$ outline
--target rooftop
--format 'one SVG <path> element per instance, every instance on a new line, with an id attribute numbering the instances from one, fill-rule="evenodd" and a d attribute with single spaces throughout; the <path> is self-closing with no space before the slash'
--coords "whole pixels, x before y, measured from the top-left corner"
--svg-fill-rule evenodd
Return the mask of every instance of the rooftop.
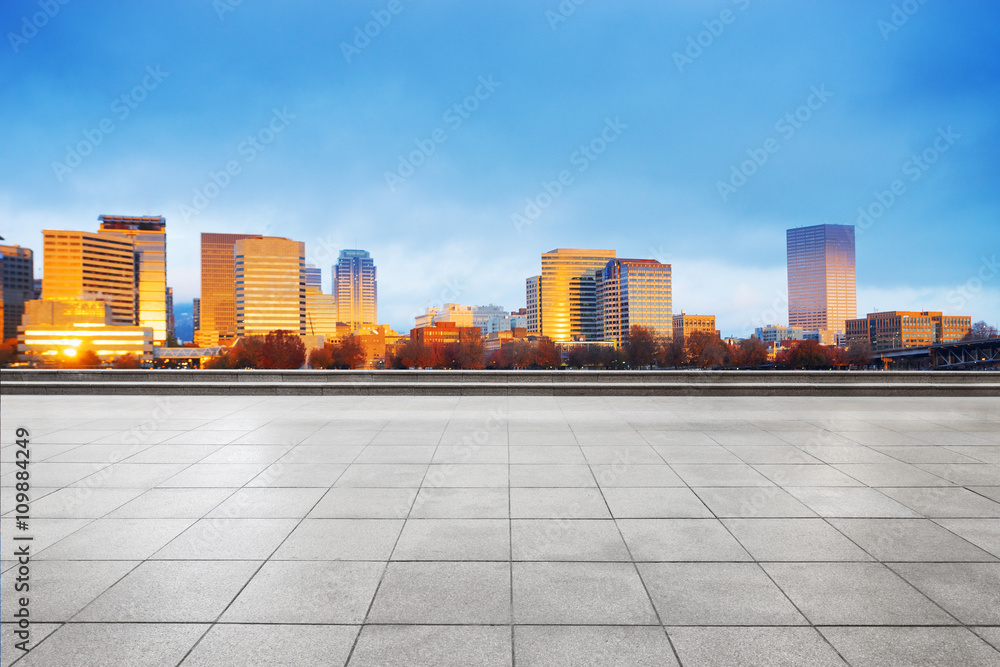
<path id="1" fill-rule="evenodd" d="M 1000 412 L 996 398 L 954 397 L 157 396 L 4 396 L 2 555 L 11 558 L 14 535 L 32 535 L 31 608 L 33 650 L 24 655 L 13 647 L 14 561 L 2 561 L 2 666 L 63 665 L 380 665 L 645 664 L 1000 664 Z M 28 531 L 15 530 L 15 427 L 30 430 L 31 509 Z"/>

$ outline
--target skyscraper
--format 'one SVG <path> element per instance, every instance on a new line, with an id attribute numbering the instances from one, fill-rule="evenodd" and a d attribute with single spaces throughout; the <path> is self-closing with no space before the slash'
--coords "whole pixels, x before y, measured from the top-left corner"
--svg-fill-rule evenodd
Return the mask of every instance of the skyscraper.
<path id="1" fill-rule="evenodd" d="M 528 278 L 526 281 L 526 303 L 527 331 L 530 333 L 539 333 L 541 329 L 540 296 L 541 284 L 541 276 L 536 275 Z"/>
<path id="2" fill-rule="evenodd" d="M 807 330 L 845 331 L 845 321 L 856 317 L 855 231 L 853 225 L 823 225 L 790 229 L 786 231 L 789 319 L 789 326 L 801 327 Z"/>
<path id="3" fill-rule="evenodd" d="M 607 263 L 601 273 L 597 291 L 599 318 L 605 340 L 612 340 L 620 345 L 628 342 L 630 327 L 641 326 L 650 330 L 658 337 L 668 340 L 672 335 L 671 266 L 652 259 L 614 259 Z"/>
<path id="4" fill-rule="evenodd" d="M 236 322 L 236 332 L 238 336 L 265 335 L 276 330 L 285 330 L 297 335 L 306 335 L 305 258 L 304 243 L 278 237 L 242 238 L 236 241 L 234 249 Z"/>
<path id="5" fill-rule="evenodd" d="M 340 252 L 337 264 L 333 266 L 333 293 L 336 299 L 339 321 L 349 326 L 352 330 L 367 325 L 377 324 L 377 281 L 376 268 L 370 255 L 367 251 L 355 249 L 345 249 Z"/>
<path id="6" fill-rule="evenodd" d="M 77 231 L 43 230 L 43 259 L 44 269 L 42 298 L 46 300 L 69 301 L 80 298 L 104 301 L 112 307 L 112 325 L 131 326 L 137 325 L 135 278 L 136 257 L 132 238 L 127 236 Z"/>
<path id="7" fill-rule="evenodd" d="M 561 248 L 542 254 L 542 269 L 539 305 L 540 333 L 556 342 L 566 342 L 576 340 L 603 340 L 603 324 L 598 322 L 596 286 L 598 278 L 609 261 L 615 259 L 615 250 L 583 249 L 567 249 Z"/>
<path id="8" fill-rule="evenodd" d="M 2 281 L 0 281 L 0 298 L 2 321 L 2 332 L 3 340 L 17 337 L 17 328 L 21 323 L 25 302 L 33 299 L 33 281 L 34 263 L 32 250 L 16 245 L 0 245 L 0 261 L 2 268 Z"/>
<path id="9" fill-rule="evenodd" d="M 174 312 L 173 289 L 167 286 L 166 295 L 167 323 L 166 321 L 168 339 L 175 337 L 175 319 Z"/>
<path id="10" fill-rule="evenodd" d="M 316 266 L 313 264 L 307 264 L 305 267 L 305 272 L 306 288 L 314 288 L 322 290 L 322 273 L 321 268 Z"/>
<path id="11" fill-rule="evenodd" d="M 167 319 L 166 241 L 165 220 L 162 216 L 122 216 L 100 215 L 100 234 L 127 238 L 132 241 L 135 258 L 134 282 L 135 286 L 135 306 L 138 326 L 152 328 L 154 345 L 163 345 L 167 337 Z"/>
<path id="12" fill-rule="evenodd" d="M 201 233 L 201 280 L 199 318 L 195 333 L 195 342 L 200 346 L 211 346 L 236 335 L 235 273 L 234 262 L 236 241 L 243 239 L 260 239 L 262 235 L 248 234 Z"/>

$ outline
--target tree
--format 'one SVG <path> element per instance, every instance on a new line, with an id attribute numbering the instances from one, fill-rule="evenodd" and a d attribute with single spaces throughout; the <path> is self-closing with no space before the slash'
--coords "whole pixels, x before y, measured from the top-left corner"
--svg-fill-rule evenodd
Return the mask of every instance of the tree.
<path id="1" fill-rule="evenodd" d="M 757 368 L 763 365 L 767 360 L 767 347 L 760 339 L 754 337 L 740 341 L 736 356 L 736 364 L 741 367 L 748 368 Z"/>
<path id="2" fill-rule="evenodd" d="M 17 342 L 17 338 L 9 338 L 0 345 L 0 366 L 5 366 L 16 362 L 18 357 Z"/>
<path id="3" fill-rule="evenodd" d="M 970 329 L 962 339 L 964 341 L 984 340 L 998 337 L 998 332 L 995 326 L 989 325 L 984 321 L 980 320 L 973 324 Z"/>
<path id="4" fill-rule="evenodd" d="M 816 340 L 808 340 L 796 343 L 793 347 L 780 353 L 777 361 L 780 366 L 792 369 L 801 369 L 810 370 L 830 367 L 830 363 L 822 346 Z"/>
<path id="5" fill-rule="evenodd" d="M 562 362 L 560 350 L 554 342 L 547 338 L 543 338 L 538 341 L 534 357 L 534 365 L 540 368 L 556 368 L 560 366 Z"/>
<path id="6" fill-rule="evenodd" d="M 687 362 L 687 351 L 683 337 L 675 336 L 672 340 L 665 343 L 660 350 L 660 364 L 663 366 L 677 368 L 685 366 Z"/>
<path id="7" fill-rule="evenodd" d="M 628 367 L 637 368 L 651 366 L 656 364 L 657 340 L 653 331 L 644 327 L 636 325 L 629 328 L 629 339 L 624 346 L 624 352 Z"/>
<path id="8" fill-rule="evenodd" d="M 297 335 L 285 330 L 276 330 L 266 334 L 261 351 L 261 362 L 260 367 L 267 369 L 291 369 L 300 368 L 305 362 L 305 348 L 301 338 Z"/>
<path id="9" fill-rule="evenodd" d="M 352 335 L 343 339 L 332 347 L 332 352 L 333 362 L 336 368 L 353 369 L 363 367 L 367 357 L 365 349 L 359 338 Z"/>
<path id="10" fill-rule="evenodd" d="M 870 364 L 873 353 L 871 343 L 867 340 L 855 340 L 850 343 L 847 349 L 847 358 L 852 365 L 862 367 Z"/>
<path id="11" fill-rule="evenodd" d="M 850 359 L 846 349 L 835 346 L 828 346 L 824 348 L 827 359 L 827 363 L 832 367 L 836 369 L 840 369 L 850 365 Z"/>
<path id="12" fill-rule="evenodd" d="M 484 351 L 481 337 L 476 336 L 463 339 L 456 347 L 455 354 L 458 368 L 467 369 L 482 369 L 485 367 L 484 360 Z"/>
<path id="13" fill-rule="evenodd" d="M 687 362 L 702 368 L 708 368 L 728 365 L 731 360 L 731 355 L 727 345 L 717 336 L 711 333 L 700 331 L 695 331 L 688 338 L 686 342 Z"/>
<path id="14" fill-rule="evenodd" d="M 141 360 L 134 355 L 130 353 L 117 357 L 113 363 L 113 368 L 118 369 L 139 369 L 141 366 Z"/>
<path id="15" fill-rule="evenodd" d="M 330 344 L 323 347 L 314 349 L 309 353 L 308 362 L 311 367 L 318 369 L 328 369 L 333 367 L 333 356 Z"/>

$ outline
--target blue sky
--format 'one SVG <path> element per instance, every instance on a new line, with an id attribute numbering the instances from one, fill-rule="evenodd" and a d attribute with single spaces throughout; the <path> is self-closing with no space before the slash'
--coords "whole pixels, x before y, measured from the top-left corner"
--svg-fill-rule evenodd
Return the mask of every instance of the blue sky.
<path id="1" fill-rule="evenodd" d="M 0 228 L 7 242 L 40 249 L 42 228 L 96 229 L 98 214 L 161 214 L 168 219 L 168 279 L 180 304 L 197 297 L 200 231 L 274 234 L 306 242 L 307 259 L 322 266 L 328 290 L 331 264 L 340 248 L 367 248 L 378 265 L 380 319 L 405 332 L 424 307 L 448 301 L 523 307 L 525 278 L 540 271 L 540 253 L 558 247 L 615 248 L 620 256 L 653 257 L 674 265 L 674 310 L 716 314 L 725 334 L 746 334 L 754 324 L 785 321 L 785 229 L 825 223 L 856 224 L 860 207 L 875 213 L 857 238 L 858 311 L 931 308 L 995 322 L 1000 318 L 1000 186 L 1000 5 L 994 2 L 865 2 L 811 3 L 748 0 L 705 2 L 420 2 L 106 1 L 12 0 L 0 5 L 4 42 L 0 47 Z"/>

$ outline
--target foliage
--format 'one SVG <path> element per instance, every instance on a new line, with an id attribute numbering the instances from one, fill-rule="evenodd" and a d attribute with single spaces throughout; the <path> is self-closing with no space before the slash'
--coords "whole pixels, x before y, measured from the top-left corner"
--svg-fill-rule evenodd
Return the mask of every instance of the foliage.
<path id="1" fill-rule="evenodd" d="M 0 366 L 8 365 L 17 361 L 18 354 L 16 338 L 11 338 L 4 341 L 0 345 Z"/>
<path id="2" fill-rule="evenodd" d="M 630 368 L 639 368 L 653 366 L 656 362 L 658 346 L 658 342 L 653 330 L 637 325 L 629 328 L 629 337 L 623 348 L 626 361 Z"/>
<path id="3" fill-rule="evenodd" d="M 112 365 L 116 369 L 139 369 L 141 366 L 141 360 L 133 354 L 129 353 L 116 358 Z"/>

